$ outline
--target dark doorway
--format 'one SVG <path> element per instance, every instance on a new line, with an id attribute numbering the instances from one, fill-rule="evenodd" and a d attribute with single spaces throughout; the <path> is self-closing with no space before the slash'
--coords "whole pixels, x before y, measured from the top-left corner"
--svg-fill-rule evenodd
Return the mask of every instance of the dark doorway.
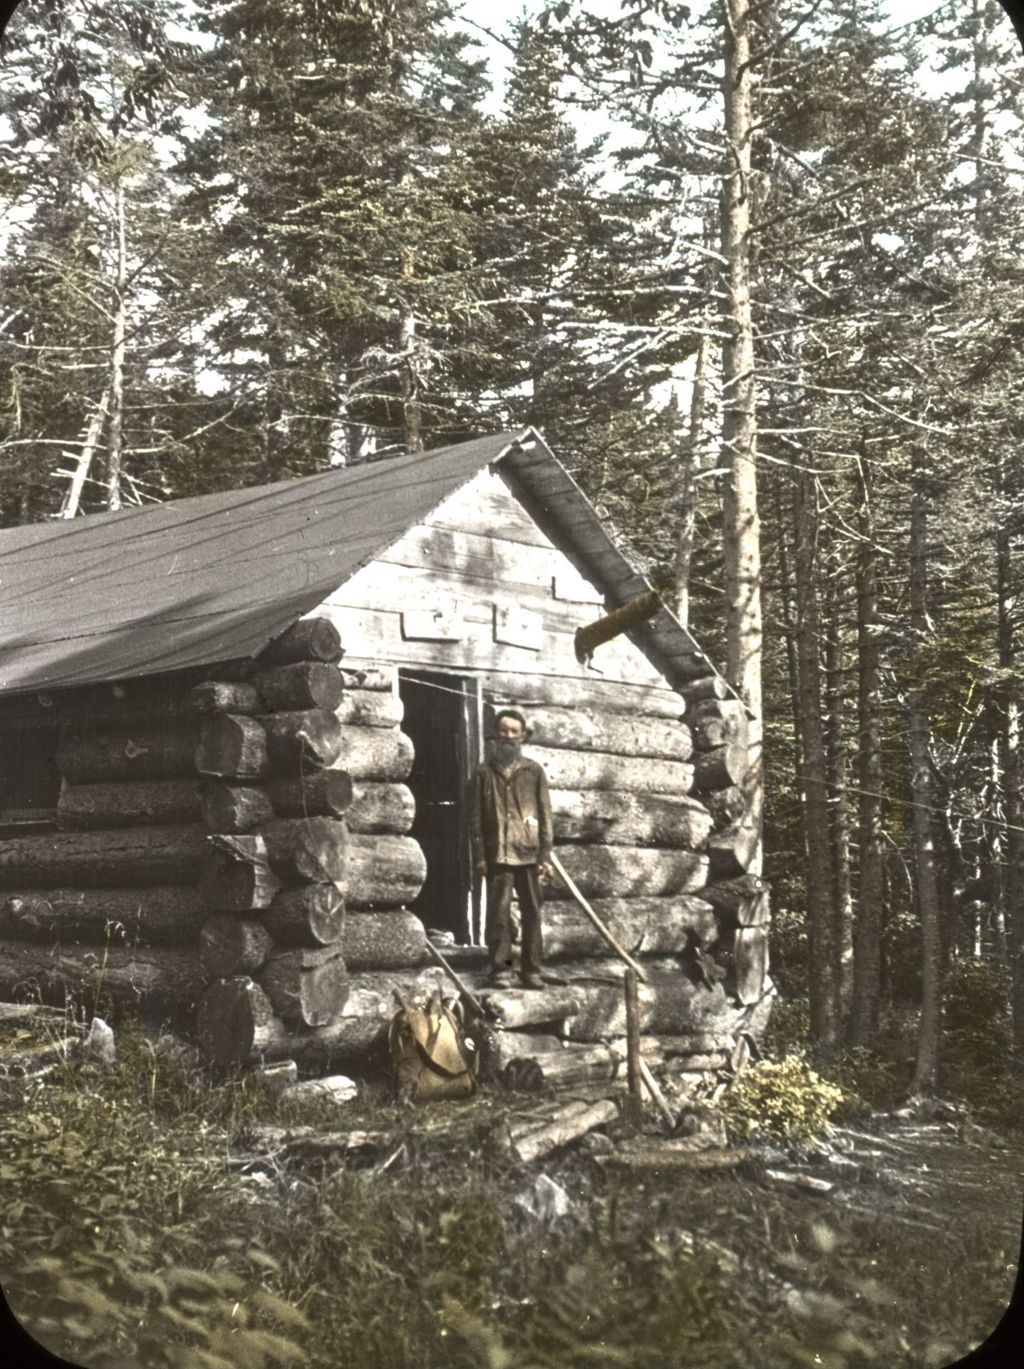
<path id="1" fill-rule="evenodd" d="M 481 698 L 478 682 L 458 676 L 425 671 L 402 670 L 399 674 L 399 692 L 405 708 L 402 729 L 414 743 L 415 759 L 408 782 L 415 799 L 416 815 L 411 835 L 417 839 L 427 860 L 426 882 L 413 908 L 428 928 L 451 932 L 458 944 L 476 944 L 481 940 L 479 881 L 474 879 L 470 848 L 466 804 L 467 784 L 481 754 Z"/>

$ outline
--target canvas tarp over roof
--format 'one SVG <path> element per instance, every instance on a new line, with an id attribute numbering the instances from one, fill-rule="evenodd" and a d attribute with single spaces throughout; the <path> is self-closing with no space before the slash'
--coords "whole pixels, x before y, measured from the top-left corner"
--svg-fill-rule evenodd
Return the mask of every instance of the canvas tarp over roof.
<path id="1" fill-rule="evenodd" d="M 298 479 L 146 507 L 0 531 L 0 693 L 61 688 L 161 673 L 254 655 L 481 470 L 504 457 L 503 468 L 524 480 L 544 516 L 581 552 L 615 603 L 647 584 L 608 537 L 589 502 L 533 431 L 519 435 L 499 434 L 416 455 L 369 463 Z M 679 663 L 704 659 L 688 634 L 664 610 L 652 624 L 658 656 L 674 651 Z"/>

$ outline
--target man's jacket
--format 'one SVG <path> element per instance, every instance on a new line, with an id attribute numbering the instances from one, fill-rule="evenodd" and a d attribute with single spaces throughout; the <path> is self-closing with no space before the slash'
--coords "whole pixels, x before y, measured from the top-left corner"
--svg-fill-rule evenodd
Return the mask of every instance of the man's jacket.
<path id="1" fill-rule="evenodd" d="M 508 771 L 501 770 L 491 761 L 478 768 L 471 782 L 470 807 L 470 830 L 474 861 L 485 859 L 489 865 L 527 865 L 541 863 L 549 858 L 553 843 L 553 825 L 547 777 L 542 767 L 535 761 L 519 758 Z"/>

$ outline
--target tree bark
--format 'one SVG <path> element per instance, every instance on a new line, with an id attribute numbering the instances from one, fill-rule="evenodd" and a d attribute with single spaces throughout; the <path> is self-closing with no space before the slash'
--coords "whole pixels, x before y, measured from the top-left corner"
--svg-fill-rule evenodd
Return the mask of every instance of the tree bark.
<path id="1" fill-rule="evenodd" d="M 78 941 L 132 945 L 193 945 L 208 914 L 204 902 L 195 888 L 164 885 L 135 890 L 118 888 L 21 890 L 0 897 L 0 935 L 35 941 Z"/>
<path id="2" fill-rule="evenodd" d="M 274 818 L 275 809 L 265 789 L 257 786 L 234 784 L 218 780 L 207 780 L 202 787 L 202 811 L 204 823 L 209 832 L 227 834 L 248 832 Z"/>
<path id="3" fill-rule="evenodd" d="M 700 793 L 722 789 L 739 789 L 742 795 L 744 817 L 749 813 L 749 791 L 746 778 L 750 763 L 750 749 L 733 743 L 710 750 L 697 752 L 694 758 L 692 786 L 695 792 Z"/>
<path id="4" fill-rule="evenodd" d="M 139 887 L 197 881 L 206 849 L 206 836 L 201 828 L 181 826 L 38 834 L 4 839 L 0 844 L 0 889 L 73 887 Z"/>
<path id="5" fill-rule="evenodd" d="M 425 929 L 422 922 L 415 914 L 396 910 L 388 910 L 380 912 L 351 912 L 347 914 L 339 945 L 350 970 L 397 968 L 415 968 L 427 960 Z"/>
<path id="6" fill-rule="evenodd" d="M 859 464 L 860 506 L 858 514 L 857 595 L 858 719 L 858 884 L 853 946 L 853 980 L 848 1037 L 851 1046 L 869 1046 L 877 1034 L 881 996 L 881 960 L 884 865 L 882 818 L 883 771 L 882 767 L 881 680 L 878 641 L 877 555 L 871 467 L 865 457 Z"/>
<path id="7" fill-rule="evenodd" d="M 379 833 L 389 833 L 403 835 L 410 831 L 415 817 L 415 801 L 411 790 L 406 785 L 363 781 L 353 786 L 353 801 L 346 814 L 346 820 L 351 831 L 364 834 Z"/>
<path id="8" fill-rule="evenodd" d="M 128 283 L 126 249 L 125 198 L 123 181 L 119 178 L 114 189 L 115 269 L 114 288 L 114 309 L 113 313 L 109 379 L 110 413 L 108 427 L 106 508 L 112 512 L 122 508 L 122 481 L 124 406 L 124 377 L 126 348 Z"/>
<path id="9" fill-rule="evenodd" d="M 836 596 L 836 581 L 834 571 L 829 583 L 828 629 L 823 634 L 824 643 L 826 723 L 825 729 L 826 773 L 829 797 L 829 827 L 834 883 L 833 896 L 838 1009 L 841 1022 L 848 1022 L 852 993 L 853 961 L 853 912 L 852 905 L 848 803 L 846 791 L 846 748 L 843 724 L 842 682 L 844 671 L 840 638 L 841 624 L 840 611 Z"/>
<path id="10" fill-rule="evenodd" d="M 347 690 L 335 709 L 335 714 L 339 722 L 346 725 L 385 728 L 398 727 L 404 716 L 404 704 L 396 693 L 368 690 Z"/>
<path id="11" fill-rule="evenodd" d="M 600 713 L 588 708 L 564 709 L 532 708 L 529 715 L 531 744 L 544 747 L 589 750 L 631 757 L 649 756 L 660 759 L 686 761 L 692 755 L 693 745 L 689 729 L 685 723 L 613 713 Z"/>
<path id="12" fill-rule="evenodd" d="M 85 731 L 81 723 L 63 730 L 56 752 L 57 766 L 63 778 L 73 785 L 123 781 L 187 778 L 195 775 L 196 724 L 190 720 L 164 727 L 150 725 Z"/>
<path id="13" fill-rule="evenodd" d="M 643 794 L 649 793 L 682 795 L 689 794 L 694 782 L 694 766 L 687 762 L 649 758 L 639 758 L 587 750 L 565 750 L 531 745 L 526 748 L 526 754 L 542 765 L 552 789 L 599 790 L 608 789 Z"/>
<path id="14" fill-rule="evenodd" d="M 818 525 L 817 489 L 812 476 L 801 470 L 796 482 L 794 506 L 797 670 L 801 724 L 801 747 L 798 762 L 806 852 L 806 885 L 809 970 L 810 1030 L 813 1051 L 826 1060 L 836 1051 L 840 1027 L 837 964 L 836 919 L 833 900 L 835 884 L 829 826 L 829 796 L 822 699 L 818 594 Z"/>
<path id="15" fill-rule="evenodd" d="M 183 780 L 116 782 L 74 785 L 62 782 L 57 810 L 59 826 L 67 830 L 89 830 L 103 828 L 199 824 L 203 815 L 199 780 Z"/>
<path id="16" fill-rule="evenodd" d="M 742 779 L 746 814 L 753 830 L 760 834 L 763 822 L 762 711 L 762 630 L 760 536 L 757 489 L 757 402 L 754 337 L 750 282 L 752 206 L 752 141 L 754 129 L 754 71 L 751 48 L 752 11 L 750 0 L 725 0 L 724 66 L 723 83 L 727 165 L 723 172 L 722 219 L 722 251 L 727 261 L 727 336 L 723 344 L 722 465 L 728 470 L 723 493 L 723 532 L 725 564 L 727 676 L 753 717 L 748 730 L 748 767 Z"/>
<path id="17" fill-rule="evenodd" d="M 684 895 L 664 898 L 596 898 L 591 906 L 611 932 L 630 954 L 678 954 L 686 950 L 695 940 L 704 945 L 713 943 L 718 937 L 719 925 L 714 908 L 700 896 Z M 574 901 L 553 898 L 545 901 L 543 912 L 544 956 L 549 960 L 606 958 L 608 953 L 607 944 Z"/>
<path id="18" fill-rule="evenodd" d="M 914 846 L 918 909 L 921 931 L 922 996 L 916 1063 L 911 1089 L 914 1094 L 928 1095 L 935 1087 L 940 1049 L 942 992 L 940 916 L 932 816 L 929 756 L 929 722 L 922 688 L 915 683 L 909 692 L 909 748 L 911 769 L 912 827 Z M 927 600 L 927 526 L 924 451 L 915 444 L 912 457 L 911 542 L 910 596 L 912 625 L 916 642 L 923 643 L 928 629 Z"/>
<path id="19" fill-rule="evenodd" d="M 701 848 L 712 828 L 711 816 L 700 802 L 687 796 L 647 795 L 609 790 L 586 791 L 553 789 L 551 795 L 555 837 L 558 842 L 595 842 L 600 844 L 678 847 L 691 850 Z"/>
<path id="20" fill-rule="evenodd" d="M 708 858 L 693 852 L 666 849 L 600 846 L 566 846 L 557 852 L 568 873 L 585 897 L 653 897 L 694 893 L 707 885 Z"/>
<path id="21" fill-rule="evenodd" d="M 268 859 L 272 868 L 285 879 L 316 883 L 323 882 L 345 883 L 347 868 L 348 836 L 344 820 L 327 817 L 277 819 L 264 825 L 260 834 L 265 842 Z"/>
<path id="22" fill-rule="evenodd" d="M 281 889 L 281 881 L 271 869 L 266 845 L 261 835 L 215 836 L 208 840 L 202 866 L 200 890 L 207 907 L 211 912 L 243 913 L 267 908 Z"/>
<path id="23" fill-rule="evenodd" d="M 265 711 L 264 702 L 255 686 L 245 681 L 204 681 L 193 687 L 190 696 L 190 703 L 194 712 L 201 715 L 228 713 L 240 715 L 255 715 Z"/>
<path id="24" fill-rule="evenodd" d="M 342 729 L 341 746 L 337 767 L 345 770 L 355 780 L 372 780 L 398 782 L 407 779 L 412 769 L 414 754 L 412 743 L 406 735 L 397 729 L 372 728 L 344 725 Z"/>
<path id="25" fill-rule="evenodd" d="M 350 909 L 396 907 L 412 903 L 420 893 L 426 876 L 426 862 L 420 846 L 413 838 L 406 836 L 352 834 L 349 840 L 349 859 L 346 877 L 346 901 Z"/>
<path id="26" fill-rule="evenodd" d="M 300 712 L 264 714 L 259 720 L 265 733 L 267 751 L 272 771 L 293 778 L 300 769 L 312 769 L 331 766 L 338 759 L 342 746 L 342 728 L 334 714 L 313 709 Z"/>

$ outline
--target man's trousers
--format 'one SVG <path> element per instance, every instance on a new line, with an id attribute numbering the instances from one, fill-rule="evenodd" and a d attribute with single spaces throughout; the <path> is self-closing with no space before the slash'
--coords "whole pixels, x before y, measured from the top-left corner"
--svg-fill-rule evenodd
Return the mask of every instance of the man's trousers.
<path id="1" fill-rule="evenodd" d="M 493 865 L 486 876 L 487 901 L 486 918 L 486 941 L 493 971 L 508 972 L 513 970 L 511 903 L 514 890 L 518 900 L 521 925 L 521 973 L 525 975 L 540 972 L 542 961 L 541 895 L 538 865 Z"/>

